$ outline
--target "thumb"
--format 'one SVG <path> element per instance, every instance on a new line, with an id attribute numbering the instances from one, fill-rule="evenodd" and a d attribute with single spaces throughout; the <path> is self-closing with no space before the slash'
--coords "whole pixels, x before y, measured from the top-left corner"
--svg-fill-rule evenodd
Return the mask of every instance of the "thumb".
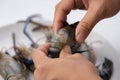
<path id="1" fill-rule="evenodd" d="M 99 16 L 98 18 L 99 13 L 96 9 L 92 8 L 90 10 L 89 8 L 86 14 L 77 26 L 76 31 L 76 39 L 78 43 L 80 43 L 84 42 L 84 41 L 91 31 L 95 25 L 100 19 Z"/>
<path id="2" fill-rule="evenodd" d="M 72 55 L 71 49 L 70 46 L 66 45 L 62 50 L 60 54 L 60 57 L 66 57 L 70 55 Z"/>

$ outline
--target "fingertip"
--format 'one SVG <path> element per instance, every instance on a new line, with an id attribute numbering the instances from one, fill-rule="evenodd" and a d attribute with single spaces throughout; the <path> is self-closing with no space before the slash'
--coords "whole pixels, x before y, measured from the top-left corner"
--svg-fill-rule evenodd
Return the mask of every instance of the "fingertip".
<path id="1" fill-rule="evenodd" d="M 54 22 L 53 23 L 53 30 L 56 35 L 58 31 L 63 25 L 62 23 L 61 23 L 56 21 Z"/>
<path id="2" fill-rule="evenodd" d="M 77 33 L 76 34 L 76 40 L 79 44 L 83 43 L 86 37 L 85 37 L 83 33 L 79 32 Z"/>
<path id="3" fill-rule="evenodd" d="M 54 33 L 56 34 L 61 27 L 63 27 L 64 23 L 66 22 L 67 16 L 67 15 L 71 10 L 72 9 L 71 6 L 67 4 L 65 3 L 67 2 L 63 3 L 65 2 L 60 1 L 62 2 L 58 3 L 55 9 L 55 13 L 54 17 L 53 26 Z M 67 5 L 65 7 L 65 4 Z"/>
<path id="4" fill-rule="evenodd" d="M 32 57 L 34 64 L 36 68 L 43 64 L 44 64 L 44 62 L 48 60 L 47 54 L 46 54 L 44 49 L 41 47 L 40 49 L 36 49 L 32 55 Z"/>
<path id="5" fill-rule="evenodd" d="M 50 46 L 50 43 L 46 43 L 42 45 L 37 48 L 38 52 L 40 50 L 46 53 L 47 53 Z"/>
<path id="6" fill-rule="evenodd" d="M 42 57 L 46 57 L 46 55 L 43 50 L 37 49 L 33 52 L 32 57 L 34 59 L 41 58 Z"/>
<path id="7" fill-rule="evenodd" d="M 73 54 L 72 53 L 70 46 L 66 45 L 62 50 L 60 54 L 60 57 L 66 57 Z"/>
<path id="8" fill-rule="evenodd" d="M 67 53 L 71 53 L 71 49 L 70 46 L 66 45 L 67 46 L 63 46 L 65 47 L 61 50 Z"/>
<path id="9" fill-rule="evenodd" d="M 48 42 L 43 45 L 43 46 L 48 49 L 50 47 L 50 43 Z"/>
<path id="10" fill-rule="evenodd" d="M 81 21 L 78 25 L 76 29 L 76 40 L 80 43 L 84 41 L 94 27 L 101 19 L 101 16 L 98 10 L 100 8 L 94 8 L 90 7 L 85 15 Z"/>
<path id="11" fill-rule="evenodd" d="M 84 19 L 80 22 L 79 23 L 77 26 L 76 31 L 76 41 L 80 44 L 85 41 L 85 40 L 91 31 L 92 29 L 93 28 L 91 23 L 85 19 Z"/>
<path id="12" fill-rule="evenodd" d="M 79 23 L 76 29 L 76 34 L 75 32 L 76 36 L 76 40 L 79 44 L 83 43 L 86 37 L 86 31 L 85 33 L 83 29 L 81 29 L 81 27 L 80 23 Z"/>

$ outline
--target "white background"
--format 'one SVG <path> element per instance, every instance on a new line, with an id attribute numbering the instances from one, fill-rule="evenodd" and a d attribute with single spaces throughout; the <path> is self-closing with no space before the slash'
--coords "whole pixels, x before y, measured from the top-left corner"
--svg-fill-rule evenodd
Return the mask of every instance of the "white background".
<path id="1" fill-rule="evenodd" d="M 2 27 L 11 23 L 15 23 L 18 20 L 24 19 L 30 15 L 32 14 L 36 14 L 37 13 L 42 14 L 43 18 L 50 21 L 53 21 L 55 5 L 61 0 L 0 0 L 0 27 Z M 94 31 L 101 35 L 103 37 L 109 42 L 110 42 L 113 47 L 119 52 L 120 52 L 120 23 L 120 13 L 117 14 L 117 15 L 111 18 L 103 20 L 97 24 L 95 28 L 94 27 Z M 72 23 L 76 21 L 81 20 L 85 13 L 85 11 L 80 11 L 76 10 L 78 11 L 72 11 L 70 15 L 68 16 L 68 20 L 71 24 Z"/>

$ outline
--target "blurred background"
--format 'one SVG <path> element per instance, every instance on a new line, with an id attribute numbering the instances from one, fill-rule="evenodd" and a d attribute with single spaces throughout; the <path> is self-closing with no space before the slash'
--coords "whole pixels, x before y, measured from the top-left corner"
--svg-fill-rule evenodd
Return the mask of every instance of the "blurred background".
<path id="1" fill-rule="evenodd" d="M 19 20 L 24 20 L 29 16 L 33 14 L 37 14 L 35 13 L 41 14 L 44 19 L 52 22 L 54 17 L 54 15 L 55 5 L 61 0 L 0 0 L 0 28 L 5 26 L 6 25 L 14 23 Z M 107 19 L 105 19 L 99 22 L 93 30 L 95 32 L 99 34 L 107 40 L 116 50 L 116 51 L 120 52 L 120 23 L 120 13 L 117 14 L 117 15 L 111 18 Z M 78 10 L 74 10 L 76 11 L 72 11 L 68 16 L 68 21 L 69 23 L 73 23 L 77 21 L 80 21 L 86 12 L 87 11 Z"/>

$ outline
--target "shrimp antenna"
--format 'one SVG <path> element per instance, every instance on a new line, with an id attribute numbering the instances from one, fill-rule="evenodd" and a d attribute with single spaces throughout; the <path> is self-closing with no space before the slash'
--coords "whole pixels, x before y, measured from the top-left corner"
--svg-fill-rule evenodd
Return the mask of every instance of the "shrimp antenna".
<path id="1" fill-rule="evenodd" d="M 12 33 L 13 45 L 14 50 L 17 55 L 19 53 L 17 49 L 16 48 L 16 44 L 15 33 Z"/>
<path id="2" fill-rule="evenodd" d="M 40 16 L 41 15 L 36 14 L 38 15 L 33 15 L 29 17 L 26 19 L 24 27 L 23 32 L 30 41 L 32 42 L 31 46 L 33 47 L 37 47 L 36 43 L 34 41 L 30 35 L 27 31 L 28 24 L 29 24 L 32 19 L 32 18 Z"/>

